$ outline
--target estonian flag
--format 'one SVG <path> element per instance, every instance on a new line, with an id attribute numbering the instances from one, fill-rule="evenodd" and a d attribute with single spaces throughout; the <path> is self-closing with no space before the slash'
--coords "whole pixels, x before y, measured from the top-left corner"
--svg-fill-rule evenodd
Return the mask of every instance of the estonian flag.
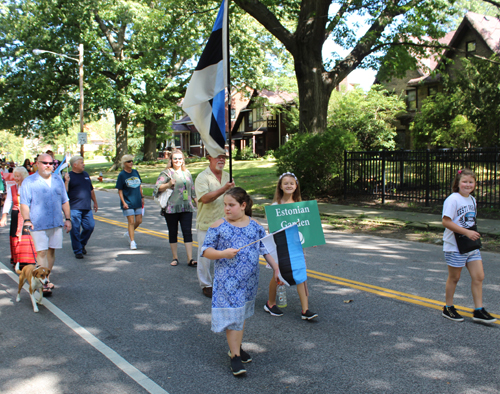
<path id="1" fill-rule="evenodd" d="M 64 168 L 65 170 L 66 166 L 67 168 L 69 164 L 67 160 L 67 156 L 64 156 L 64 158 L 62 162 L 59 165 L 54 172 L 54 174 L 60 174 Z"/>
<path id="2" fill-rule="evenodd" d="M 280 273 L 280 278 L 287 286 L 296 285 L 305 282 L 307 279 L 306 264 L 302 246 L 300 241 L 298 227 L 295 222 L 293 225 L 286 227 L 263 238 L 261 240 L 268 251 L 279 265 Z"/>
<path id="3" fill-rule="evenodd" d="M 187 113 L 200 134 L 210 156 L 215 157 L 225 154 L 226 132 L 225 100 L 227 81 L 227 52 L 228 48 L 227 37 L 227 24 L 228 0 L 223 0 L 213 30 L 190 81 L 182 106 L 183 110 Z"/>

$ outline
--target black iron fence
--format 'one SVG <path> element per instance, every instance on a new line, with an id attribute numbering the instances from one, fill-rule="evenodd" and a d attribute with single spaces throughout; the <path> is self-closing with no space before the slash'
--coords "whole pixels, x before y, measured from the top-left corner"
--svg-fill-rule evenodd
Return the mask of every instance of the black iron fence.
<path id="1" fill-rule="evenodd" d="M 384 204 L 386 199 L 424 203 L 428 206 L 443 202 L 451 192 L 451 184 L 458 170 L 464 167 L 470 168 L 475 171 L 477 180 L 475 194 L 478 205 L 495 208 L 500 208 L 499 194 L 500 182 L 498 168 L 500 161 L 500 151 L 496 148 L 484 148 L 480 149 L 460 150 L 449 149 L 432 151 L 428 150 L 418 151 L 386 151 L 344 152 L 344 198 L 355 196 L 362 199 L 381 199 Z"/>

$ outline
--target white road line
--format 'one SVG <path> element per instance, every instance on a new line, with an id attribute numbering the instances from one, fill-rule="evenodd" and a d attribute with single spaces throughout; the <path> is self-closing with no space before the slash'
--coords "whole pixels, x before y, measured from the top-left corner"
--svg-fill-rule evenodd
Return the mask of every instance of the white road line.
<path id="1" fill-rule="evenodd" d="M 83 327 L 77 323 L 61 310 L 52 303 L 45 297 L 43 301 L 43 306 L 53 313 L 57 317 L 83 339 L 92 346 L 132 379 L 135 381 L 151 394 L 170 394 L 122 357 L 118 353 L 102 342 Z M 0 271 L 7 275 L 17 283 L 20 283 L 17 275 L 0 262 Z M 24 289 L 28 292 L 29 285 L 25 284 Z"/>

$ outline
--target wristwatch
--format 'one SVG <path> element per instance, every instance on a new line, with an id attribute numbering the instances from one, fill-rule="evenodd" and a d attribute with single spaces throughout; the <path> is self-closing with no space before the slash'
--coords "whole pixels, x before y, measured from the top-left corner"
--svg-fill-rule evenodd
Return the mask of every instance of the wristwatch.
<path id="1" fill-rule="evenodd" d="M 71 219 L 69 218 L 64 219 L 67 221 L 70 221 L 71 223 Z"/>

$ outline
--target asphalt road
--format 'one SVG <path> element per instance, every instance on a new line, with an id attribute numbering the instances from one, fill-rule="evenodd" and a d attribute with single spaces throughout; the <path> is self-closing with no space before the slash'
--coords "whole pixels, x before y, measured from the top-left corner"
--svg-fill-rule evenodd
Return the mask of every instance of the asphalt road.
<path id="1" fill-rule="evenodd" d="M 23 291 L 21 302 L 16 304 L 17 276 L 11 271 L 7 226 L 0 229 L 0 326 L 0 393 L 26 393 L 187 393 L 500 393 L 500 323 L 489 326 L 474 323 L 469 316 L 464 323 L 455 323 L 441 317 L 447 271 L 440 247 L 371 236 L 324 232 L 328 244 L 305 250 L 309 273 L 310 309 L 320 314 L 316 321 L 308 322 L 300 320 L 300 304 L 295 289 L 288 288 L 288 306 L 283 317 L 272 317 L 263 311 L 271 272 L 262 266 L 255 315 L 247 320 L 243 346 L 253 357 L 246 377 L 234 378 L 230 372 L 225 335 L 212 333 L 210 329 L 210 300 L 202 295 L 194 268 L 188 267 L 183 245 L 179 245 L 181 263 L 176 267 L 170 267 L 171 255 L 166 236 L 166 226 L 153 201 L 147 200 L 144 222 L 136 239 L 139 250 L 131 251 L 123 235 L 126 222 L 120 211 L 116 193 L 96 191 L 99 207 L 95 231 L 87 248 L 89 254 L 82 260 L 75 260 L 71 249 L 69 236 L 65 236 L 63 249 L 57 251 L 55 269 L 51 278 L 57 287 L 38 314 L 33 313 L 27 291 Z M 485 266 L 484 299 L 486 308 L 498 317 L 500 313 L 500 269 L 497 254 L 482 253 Z M 468 272 L 464 271 L 456 293 L 455 303 L 468 317 L 473 306 Z"/>

